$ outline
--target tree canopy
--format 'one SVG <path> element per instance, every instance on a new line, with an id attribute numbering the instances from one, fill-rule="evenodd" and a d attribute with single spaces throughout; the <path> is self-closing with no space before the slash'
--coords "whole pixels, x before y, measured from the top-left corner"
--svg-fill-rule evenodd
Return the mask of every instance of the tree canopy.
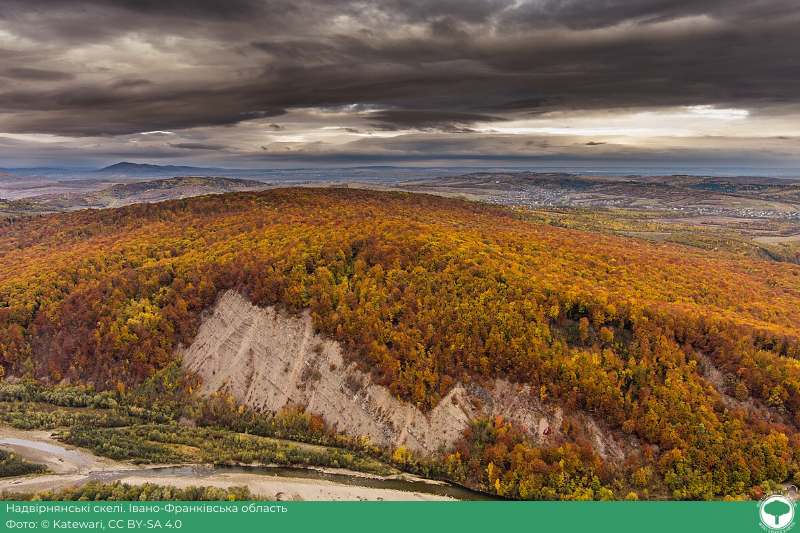
<path id="1" fill-rule="evenodd" d="M 676 498 L 743 493 L 763 480 L 783 480 L 798 469 L 800 409 L 800 266 L 552 227 L 524 220 L 502 207 L 422 195 L 329 189 L 281 189 L 257 193 L 241 193 L 0 222 L 0 357 L 5 375 L 27 375 L 48 382 L 84 382 L 106 389 L 136 385 L 174 360 L 177 346 L 191 342 L 203 313 L 223 290 L 238 290 L 260 305 L 276 305 L 290 313 L 310 308 L 317 329 L 342 343 L 349 354 L 396 395 L 426 410 L 436 405 L 457 380 L 501 376 L 541 388 L 543 398 L 591 414 L 615 430 L 636 436 L 653 449 L 658 472 Z M 721 385 L 705 378 L 712 369 L 723 377 Z M 500 462 L 492 461 L 499 476 Z"/>

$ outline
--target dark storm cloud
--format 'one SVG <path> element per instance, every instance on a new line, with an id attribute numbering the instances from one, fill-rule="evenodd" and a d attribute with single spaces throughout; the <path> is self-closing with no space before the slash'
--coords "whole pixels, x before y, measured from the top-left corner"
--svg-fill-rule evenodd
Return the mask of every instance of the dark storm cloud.
<path id="1" fill-rule="evenodd" d="M 85 0 L 74 2 L 70 2 L 71 6 L 66 6 L 63 0 L 3 0 L 4 15 L 8 16 L 14 12 L 50 12 L 68 9 L 75 12 L 111 10 L 122 13 L 137 13 L 158 16 L 174 16 L 196 18 L 220 18 L 224 19 L 248 17 L 252 16 L 263 11 L 264 3 L 257 0 L 226 0 L 222 2 L 215 0 L 93 0 Z"/>
<path id="2" fill-rule="evenodd" d="M 124 78 L 116 81 L 111 84 L 111 88 L 116 89 L 131 89 L 138 88 L 154 84 L 151 81 L 143 78 L 132 79 L 128 78 Z"/>
<path id="3" fill-rule="evenodd" d="M 256 110 L 261 104 L 257 88 L 251 87 L 210 86 L 203 90 L 181 88 L 165 91 L 158 89 L 146 90 L 131 94 L 126 91 L 115 90 L 114 86 L 104 87 L 79 86 L 62 89 L 26 90 L 0 92 L 0 108 L 13 109 L 17 112 L 0 118 L 0 126 L 7 131 L 25 133 L 52 133 L 71 136 L 118 135 L 147 131 L 182 129 L 200 126 L 219 126 L 232 125 L 244 121 L 285 115 L 284 109 L 268 109 Z"/>
<path id="4" fill-rule="evenodd" d="M 228 148 L 223 145 L 217 144 L 195 143 L 169 143 L 169 146 L 175 148 L 193 150 L 211 150 L 209 151 L 224 150 Z"/>
<path id="5" fill-rule="evenodd" d="M 42 69 L 19 67 L 12 67 L 0 71 L 0 76 L 24 80 L 43 81 L 58 81 L 69 80 L 75 77 L 73 74 L 62 72 Z"/>
<path id="6" fill-rule="evenodd" d="M 510 0 L 116 0 L 0 0 L 0 28 L 14 38 L 0 40 L 0 133 L 50 133 L 76 137 L 122 135 L 148 131 L 235 125 L 308 108 L 331 110 L 344 105 L 355 118 L 342 126 L 343 132 L 374 128 L 381 131 L 466 132 L 479 123 L 495 123 L 558 111 L 634 109 L 700 105 L 732 106 L 779 117 L 783 108 L 800 104 L 800 60 L 794 50 L 800 49 L 800 4 L 794 0 L 532 0 L 517 2 Z M 261 129 L 279 134 L 284 128 L 271 125 Z"/>
<path id="7" fill-rule="evenodd" d="M 727 0 L 640 0 L 636 1 L 622 0 L 595 0 L 587 3 L 575 0 L 546 0 L 538 2 L 531 2 L 524 4 L 514 11 L 513 18 L 509 17 L 503 22 L 536 27 L 544 27 L 557 25 L 575 29 L 590 29 L 601 28 L 627 22 L 661 22 L 689 16 L 701 15 L 712 11 L 716 12 L 727 4 L 734 3 Z"/>
<path id="8" fill-rule="evenodd" d="M 503 19 L 504 23 L 534 27 L 561 26 L 573 29 L 592 29 L 603 28 L 629 22 L 644 24 L 665 22 L 688 17 L 709 15 L 719 19 L 745 23 L 761 19 L 769 19 L 774 20 L 782 16 L 797 16 L 797 4 L 791 0 L 755 0 L 751 1 L 717 0 L 597 0 L 590 1 L 574 0 L 543 0 L 524 3 L 510 13 Z"/>
<path id="9" fill-rule="evenodd" d="M 471 113 L 434 110 L 389 110 L 373 114 L 369 118 L 377 123 L 373 127 L 389 131 L 393 131 L 411 128 L 425 130 L 460 131 L 479 122 L 500 122 L 506 119 L 493 116 Z"/>

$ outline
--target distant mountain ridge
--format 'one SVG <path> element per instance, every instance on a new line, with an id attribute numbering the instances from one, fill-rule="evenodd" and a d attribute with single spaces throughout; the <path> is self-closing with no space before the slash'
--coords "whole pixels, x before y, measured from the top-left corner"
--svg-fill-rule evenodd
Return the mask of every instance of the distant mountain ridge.
<path id="1" fill-rule="evenodd" d="M 208 194 L 216 194 L 249 190 L 260 190 L 269 186 L 265 183 L 252 180 L 212 177 L 182 176 L 171 178 L 150 180 L 119 184 L 96 191 L 85 193 L 51 194 L 37 196 L 32 198 L 36 205 L 57 210 L 115 207 L 137 203 L 147 203 L 175 199 L 179 199 Z"/>
<path id="2" fill-rule="evenodd" d="M 187 166 L 163 165 L 159 165 L 125 162 L 120 162 L 88 173 L 93 175 L 116 176 L 126 176 L 135 175 L 150 176 L 154 174 L 174 176 L 182 174 L 204 174 L 215 171 L 222 171 L 225 169 Z"/>
<path id="3" fill-rule="evenodd" d="M 232 178 L 317 181 L 347 181 L 355 179 L 368 182 L 391 182 L 481 171 L 488 169 L 471 167 L 455 167 L 449 168 L 435 167 L 373 166 L 339 167 L 293 167 L 237 168 L 207 167 L 184 165 L 161 165 L 123 161 L 102 168 L 68 167 L 0 168 L 0 170 L 11 173 L 18 177 L 48 178 L 62 181 L 80 179 L 97 179 L 118 180 L 154 178 L 169 178 L 179 176 L 208 176 Z"/>

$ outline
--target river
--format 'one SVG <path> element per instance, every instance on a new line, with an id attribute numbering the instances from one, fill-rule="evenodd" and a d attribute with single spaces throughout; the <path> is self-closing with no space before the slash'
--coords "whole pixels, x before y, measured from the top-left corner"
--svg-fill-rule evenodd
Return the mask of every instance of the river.
<path id="1" fill-rule="evenodd" d="M 436 495 L 459 500 L 478 501 L 495 501 L 501 498 L 445 482 L 430 482 L 392 477 L 362 476 L 357 474 L 341 473 L 324 470 L 308 468 L 273 466 L 231 466 L 219 465 L 214 467 L 194 465 L 146 468 L 133 471 L 129 470 L 96 472 L 89 475 L 83 482 L 97 480 L 107 483 L 128 478 L 135 473 L 136 477 L 151 478 L 177 477 L 196 479 L 200 485 L 204 478 L 209 479 L 225 474 L 242 474 L 252 476 L 263 476 L 272 478 L 319 480 L 341 485 Z"/>
<path id="2" fill-rule="evenodd" d="M 445 482 L 433 482 L 405 475 L 382 477 L 341 470 L 272 466 L 207 466 L 197 465 L 138 467 L 98 457 L 83 449 L 68 449 L 50 437 L 49 432 L 26 432 L 4 427 L 0 429 L 0 445 L 34 462 L 45 464 L 56 475 L 30 476 L 0 480 L 0 489 L 18 491 L 56 490 L 71 485 L 80 485 L 96 480 L 108 483 L 118 481 L 133 484 L 149 482 L 184 487 L 192 484 L 222 487 L 233 486 L 248 486 L 253 493 L 269 497 L 281 497 L 324 500 L 370 499 L 392 500 L 447 499 L 477 501 L 499 500 L 499 498 Z"/>

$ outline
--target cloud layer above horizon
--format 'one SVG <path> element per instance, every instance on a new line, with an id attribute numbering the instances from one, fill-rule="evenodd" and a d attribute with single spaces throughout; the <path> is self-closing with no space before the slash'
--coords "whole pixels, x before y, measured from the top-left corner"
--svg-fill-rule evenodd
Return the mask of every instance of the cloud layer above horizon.
<path id="1" fill-rule="evenodd" d="M 793 0 L 325 0 L 116 0 L 0 0 L 0 167 L 46 164 L 99 164 L 125 160 L 251 167 L 332 164 L 387 164 L 570 163 L 800 166 L 800 4 Z"/>

